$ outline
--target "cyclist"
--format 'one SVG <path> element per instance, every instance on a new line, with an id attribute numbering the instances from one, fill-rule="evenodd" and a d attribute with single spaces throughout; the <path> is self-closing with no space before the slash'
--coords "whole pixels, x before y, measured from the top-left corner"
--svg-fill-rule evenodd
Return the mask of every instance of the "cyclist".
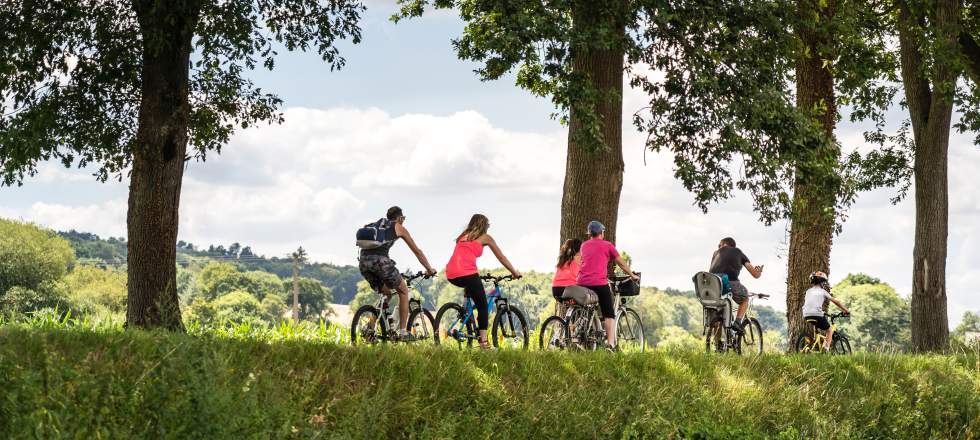
<path id="1" fill-rule="evenodd" d="M 393 205 L 386 213 L 386 218 L 395 226 L 386 230 L 385 243 L 381 246 L 371 249 L 362 249 L 359 258 L 359 268 L 362 275 L 374 290 L 378 291 L 387 296 L 391 295 L 392 289 L 396 290 L 399 297 L 398 309 L 399 313 L 399 335 L 401 339 L 406 340 L 413 338 L 407 332 L 407 325 L 409 310 L 409 290 L 394 262 L 389 256 L 389 251 L 398 239 L 403 239 L 426 270 L 426 275 L 431 276 L 437 273 L 431 266 L 423 253 L 417 245 L 407 229 L 403 225 L 406 218 L 401 208 Z"/>
<path id="2" fill-rule="evenodd" d="M 748 290 L 739 280 L 739 275 L 743 267 L 756 279 L 761 277 L 764 265 L 754 266 L 746 255 L 737 247 L 734 238 L 726 237 L 719 242 L 718 248 L 713 254 L 709 270 L 710 273 L 727 275 L 732 293 L 732 298 L 739 306 L 733 326 L 738 332 L 742 332 L 743 320 L 749 304 L 748 300 Z"/>
<path id="3" fill-rule="evenodd" d="M 635 281 L 639 282 L 639 277 L 631 271 L 630 267 L 622 258 L 612 243 L 604 239 L 605 226 L 598 221 L 591 221 L 586 228 L 590 238 L 581 244 L 581 264 L 579 273 L 577 277 L 577 285 L 582 286 L 594 291 L 597 295 L 601 312 L 604 319 L 604 324 L 607 340 L 607 350 L 616 351 L 615 316 L 615 310 L 612 293 L 608 283 L 608 269 L 610 261 L 614 261 L 627 274 Z"/>
<path id="4" fill-rule="evenodd" d="M 470 298 L 475 304 L 479 334 L 479 343 L 481 348 L 489 348 L 487 333 L 489 317 L 488 304 L 486 293 L 476 265 L 476 259 L 482 255 L 484 246 L 488 246 L 500 263 L 508 270 L 515 279 L 521 278 L 521 274 L 514 268 L 493 239 L 487 232 L 490 226 L 488 218 L 481 214 L 474 214 L 465 230 L 457 237 L 454 251 L 446 268 L 446 276 L 449 282 L 455 286 L 463 288 L 465 296 Z"/>
<path id="5" fill-rule="evenodd" d="M 833 303 L 842 310 L 845 315 L 850 315 L 849 310 L 839 301 L 831 296 L 828 280 L 828 276 L 823 272 L 818 271 L 812 273 L 810 276 L 811 287 L 805 292 L 805 298 L 802 313 L 804 317 L 804 321 L 810 320 L 814 321 L 817 329 L 826 332 L 825 345 L 825 351 L 829 353 L 831 346 L 833 329 L 824 313 L 823 307 L 824 303 L 828 300 Z"/>
<path id="6" fill-rule="evenodd" d="M 560 303 L 565 287 L 576 284 L 581 262 L 581 256 L 580 249 L 583 241 L 579 239 L 567 239 L 561 247 L 555 274 L 553 279 L 552 288 L 553 297 Z"/>

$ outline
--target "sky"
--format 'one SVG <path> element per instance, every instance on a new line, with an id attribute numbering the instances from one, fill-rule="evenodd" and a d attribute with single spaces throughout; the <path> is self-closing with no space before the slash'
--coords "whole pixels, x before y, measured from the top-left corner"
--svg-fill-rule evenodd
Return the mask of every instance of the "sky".
<path id="1" fill-rule="evenodd" d="M 334 73 L 313 54 L 281 52 L 274 72 L 258 71 L 252 75 L 257 85 L 284 98 L 284 124 L 259 126 L 237 132 L 220 154 L 187 166 L 181 201 L 179 239 L 201 246 L 239 242 L 266 256 L 282 256 L 302 245 L 314 260 L 356 265 L 355 229 L 380 218 L 391 204 L 404 208 L 407 227 L 435 267 L 442 269 L 453 249 L 453 239 L 476 211 L 490 216 L 491 233 L 518 270 L 551 271 L 557 254 L 567 130 L 551 117 L 554 109 L 550 100 L 534 97 L 513 85 L 512 79 L 482 83 L 472 71 L 477 65 L 457 60 L 449 41 L 461 32 L 463 23 L 447 12 L 394 24 L 387 19 L 395 9 L 390 2 L 369 2 L 361 44 L 341 46 L 348 65 Z M 633 257 L 635 269 L 643 272 L 643 285 L 690 290 L 692 274 L 705 269 L 720 237 L 732 236 L 754 263 L 766 265 L 762 278 L 745 281 L 751 291 L 774 294 L 765 304 L 785 310 L 787 223 L 766 226 L 759 222 L 747 194 L 711 207 L 707 215 L 693 204 L 693 196 L 673 178 L 672 159 L 666 155 L 644 151 L 645 137 L 630 125 L 630 116 L 644 104 L 643 95 L 627 89 L 624 99 L 624 153 L 626 167 L 616 245 Z M 63 230 L 74 229 L 109 236 L 126 236 L 127 180 L 97 183 L 92 169 L 67 169 L 56 163 L 42 163 L 38 174 L 19 187 L 0 188 L 0 215 Z M 891 205 L 894 188 L 860 194 L 833 246 L 830 275 L 834 283 L 850 273 L 863 272 L 883 279 L 907 297 L 911 291 L 914 224 L 914 199 Z M 966 310 L 980 311 L 980 297 L 972 291 L 980 276 L 980 200 L 975 177 L 980 167 L 980 150 L 968 135 L 952 134 L 950 148 L 950 221 L 947 278 L 950 322 L 955 325 Z M 843 123 L 836 133 L 847 149 L 861 148 L 861 126 Z M 405 245 L 398 244 L 391 253 L 401 269 L 422 269 Z M 491 253 L 479 260 L 481 267 L 498 267 Z M 901 121 L 900 109 L 890 119 Z"/>

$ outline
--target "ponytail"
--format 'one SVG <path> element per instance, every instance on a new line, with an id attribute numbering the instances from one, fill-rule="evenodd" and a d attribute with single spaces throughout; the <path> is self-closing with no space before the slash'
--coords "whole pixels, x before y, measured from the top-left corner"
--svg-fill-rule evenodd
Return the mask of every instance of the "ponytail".
<path id="1" fill-rule="evenodd" d="M 583 241 L 579 239 L 568 239 L 561 247 L 557 267 L 559 269 L 570 263 L 579 252 Z"/>

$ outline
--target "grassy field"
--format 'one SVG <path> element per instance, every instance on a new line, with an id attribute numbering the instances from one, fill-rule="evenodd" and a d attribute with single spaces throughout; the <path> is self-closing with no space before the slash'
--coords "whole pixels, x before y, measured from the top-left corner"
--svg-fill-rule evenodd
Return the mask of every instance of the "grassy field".
<path id="1" fill-rule="evenodd" d="M 641 355 L 598 353 L 565 354 L 472 351 L 461 353 L 420 346 L 348 347 L 331 342 L 331 337 L 272 339 L 200 332 L 190 335 L 121 331 L 117 329 L 47 328 L 9 323 L 0 327 L 0 438 L 411 438 L 980 438 L 980 359 L 977 355 L 935 356 L 860 354 L 848 357 L 767 355 L 760 357 L 711 356 L 696 352 L 658 351 Z"/>

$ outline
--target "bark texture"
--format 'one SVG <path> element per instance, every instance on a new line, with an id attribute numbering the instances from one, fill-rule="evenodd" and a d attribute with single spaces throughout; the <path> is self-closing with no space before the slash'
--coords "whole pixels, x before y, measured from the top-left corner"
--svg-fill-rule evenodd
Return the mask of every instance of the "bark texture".
<path id="1" fill-rule="evenodd" d="M 795 341 L 804 327 L 802 312 L 805 291 L 810 287 L 809 274 L 819 270 L 830 274 L 830 254 L 834 231 L 835 193 L 828 188 L 826 171 L 813 168 L 807 165 L 799 165 L 795 171 L 793 214 L 791 221 L 786 300 L 789 344 L 790 350 L 795 350 Z M 819 0 L 802 0 L 797 3 L 802 17 L 820 16 L 818 21 L 800 25 L 796 30 L 798 37 L 808 50 L 797 61 L 797 107 L 814 114 L 825 134 L 826 142 L 813 146 L 817 155 L 832 155 L 839 158 L 840 152 L 833 141 L 837 115 L 833 75 L 830 66 L 824 66 L 824 59 L 833 59 L 833 55 L 825 53 L 831 45 L 833 36 L 826 30 L 828 23 L 834 19 L 836 8 L 836 0 L 827 1 L 823 7 Z"/>
<path id="2" fill-rule="evenodd" d="M 916 214 L 913 273 L 913 288 L 911 302 L 911 332 L 913 349 L 920 352 L 943 351 L 948 348 L 949 338 L 945 276 L 948 238 L 948 148 L 953 102 L 951 89 L 937 85 L 954 83 L 958 75 L 948 63 L 936 63 L 931 74 L 925 68 L 919 40 L 913 29 L 925 22 L 925 17 L 917 15 L 904 1 L 900 4 L 899 31 L 902 77 L 911 119 L 915 143 L 914 164 Z M 935 16 L 929 20 L 943 44 L 954 48 L 958 39 L 959 1 L 943 0 L 936 3 Z"/>
<path id="3" fill-rule="evenodd" d="M 133 153 L 127 218 L 128 236 L 128 288 L 127 325 L 131 328 L 164 328 L 174 330 L 183 330 L 176 287 L 176 245 L 179 203 L 184 163 L 188 140 L 189 92 L 189 61 L 192 37 L 199 17 L 200 6 L 198 1 L 180 0 L 169 2 L 143 0 L 134 2 L 143 39 L 142 93 L 138 127 Z"/>
<path id="4" fill-rule="evenodd" d="M 606 239 L 615 243 L 619 204 L 623 180 L 624 164 L 622 150 L 622 112 L 623 72 L 625 51 L 620 43 L 610 47 L 573 47 L 572 69 L 574 74 L 584 76 L 599 95 L 594 110 L 599 119 L 602 145 L 591 144 L 586 134 L 590 128 L 580 113 L 573 106 L 570 113 L 567 158 L 561 212 L 561 240 L 585 237 L 587 223 L 597 219 L 607 227 Z M 573 13 L 576 27 L 581 28 L 602 25 L 617 29 L 612 38 L 623 38 L 625 34 L 625 24 L 621 19 L 621 14 L 608 12 L 625 10 L 626 4 L 623 0 L 591 0 L 575 2 Z M 609 20 L 603 24 L 598 20 Z"/>

